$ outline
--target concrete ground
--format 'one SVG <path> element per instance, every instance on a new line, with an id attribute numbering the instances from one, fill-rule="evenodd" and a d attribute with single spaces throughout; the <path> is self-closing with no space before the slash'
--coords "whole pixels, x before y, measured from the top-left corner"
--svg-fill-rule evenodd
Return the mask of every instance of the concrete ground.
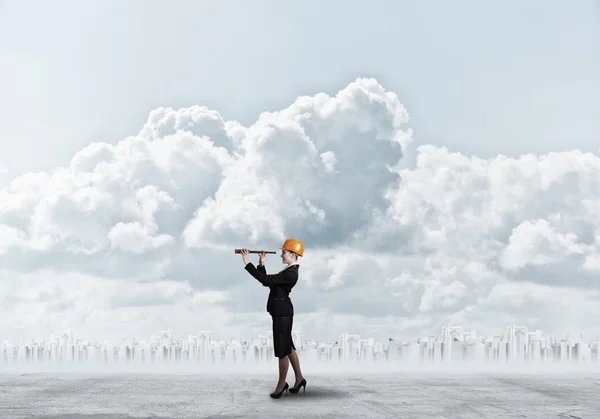
<path id="1" fill-rule="evenodd" d="M 269 394 L 274 388 L 276 377 L 273 373 L 257 375 L 244 374 L 219 377 L 214 374 L 152 374 L 134 373 L 82 374 L 68 373 L 0 374 L 0 419 L 39 418 L 265 418 L 269 417 L 302 418 L 488 418 L 492 419 L 533 418 L 600 419 L 600 373 L 554 374 L 474 373 L 467 374 L 405 373 L 394 372 L 387 374 L 306 374 L 308 384 L 305 394 L 289 394 L 278 400 L 270 399 Z"/>

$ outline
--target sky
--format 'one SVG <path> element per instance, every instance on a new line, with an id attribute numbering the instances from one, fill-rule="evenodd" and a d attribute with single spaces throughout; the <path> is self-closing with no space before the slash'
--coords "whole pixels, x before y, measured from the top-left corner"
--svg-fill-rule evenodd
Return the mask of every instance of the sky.
<path id="1" fill-rule="evenodd" d="M 0 339 L 44 339 L 67 328 L 81 338 L 116 341 L 130 336 L 143 340 L 168 328 L 181 338 L 207 328 L 219 339 L 267 335 L 272 325 L 265 309 L 268 290 L 247 273 L 234 247 L 277 249 L 288 236 L 303 240 L 307 250 L 300 262 L 300 280 L 291 295 L 295 308 L 294 326 L 310 339 L 335 341 L 344 331 L 383 340 L 439 335 L 445 322 L 458 323 L 483 335 L 499 335 L 511 322 L 560 337 L 600 339 L 600 251 L 600 1 L 409 1 L 247 2 L 219 1 L 38 2 L 2 0 L 0 10 Z M 267 256 L 268 272 L 283 268 L 278 255 Z"/>

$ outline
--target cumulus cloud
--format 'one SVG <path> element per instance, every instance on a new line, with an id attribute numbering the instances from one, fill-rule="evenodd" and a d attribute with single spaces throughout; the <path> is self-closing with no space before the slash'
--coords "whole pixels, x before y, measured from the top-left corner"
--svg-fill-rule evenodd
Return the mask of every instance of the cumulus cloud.
<path id="1" fill-rule="evenodd" d="M 590 319 L 600 314 L 597 303 L 600 238 L 600 159 L 596 154 L 573 151 L 536 156 L 476 158 L 426 144 L 413 150 L 408 115 L 399 98 L 372 79 L 358 79 L 334 95 L 303 96 L 281 111 L 264 113 L 250 127 L 222 119 L 218 112 L 201 106 L 180 109 L 160 108 L 152 111 L 138 133 L 114 144 L 94 143 L 79 151 L 68 166 L 46 173 L 31 173 L 12 179 L 0 192 L 0 260 L 4 270 L 0 296 L 5 303 L 0 332 L 68 327 L 86 332 L 148 334 L 170 327 L 183 334 L 210 327 L 225 337 L 269 330 L 265 289 L 243 270 L 243 264 L 232 248 L 245 247 L 277 248 L 286 237 L 299 237 L 306 243 L 306 255 L 301 261 L 301 280 L 292 295 L 297 314 L 295 325 L 311 335 L 333 340 L 343 331 L 394 337 L 437 334 L 445 321 L 463 321 L 491 332 L 508 322 L 527 323 L 553 333 L 573 322 L 590 333 L 600 332 Z M 400 169 L 400 161 L 407 152 L 416 153 L 416 166 Z M 267 264 L 269 271 L 280 270 L 281 261 L 270 255 Z"/>
<path id="2" fill-rule="evenodd" d="M 400 129 L 409 117 L 396 96 L 387 92 L 373 80 L 358 80 L 333 97 L 324 94 L 300 98 L 288 108 L 279 112 L 263 113 L 255 124 L 247 128 L 232 124 L 228 133 L 239 145 L 239 157 L 224 169 L 222 181 L 214 196 L 208 197 L 186 227 L 183 236 L 187 246 L 200 248 L 215 246 L 230 248 L 233 243 L 267 243 L 274 245 L 285 239 L 287 235 L 302 236 L 315 247 L 340 245 L 366 223 L 374 210 L 384 210 L 387 205 L 382 193 L 397 181 L 397 174 L 390 169 L 398 163 L 410 134 Z"/>

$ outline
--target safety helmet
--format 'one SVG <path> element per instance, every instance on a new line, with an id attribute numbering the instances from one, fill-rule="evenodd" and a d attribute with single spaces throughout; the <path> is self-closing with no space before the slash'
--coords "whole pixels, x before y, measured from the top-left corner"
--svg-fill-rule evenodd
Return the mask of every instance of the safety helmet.
<path id="1" fill-rule="evenodd" d="M 286 240 L 281 248 L 281 249 L 290 251 L 300 256 L 303 256 L 304 249 L 304 245 L 301 241 L 296 239 L 291 238 Z"/>

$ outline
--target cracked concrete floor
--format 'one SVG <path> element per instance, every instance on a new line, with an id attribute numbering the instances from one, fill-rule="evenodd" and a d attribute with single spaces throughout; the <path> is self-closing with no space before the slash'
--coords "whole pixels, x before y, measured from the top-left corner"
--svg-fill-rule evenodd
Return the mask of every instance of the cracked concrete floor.
<path id="1" fill-rule="evenodd" d="M 433 374 L 391 372 L 387 374 L 307 374 L 307 389 L 305 394 L 289 394 L 278 400 L 270 399 L 268 395 L 273 389 L 277 377 L 273 374 L 227 376 L 219 377 L 213 374 L 59 374 L 53 373 L 31 374 L 0 374 L 0 418 L 7 418 L 144 418 L 250 418 L 273 417 L 301 418 L 340 417 L 365 418 L 548 418 L 600 419 L 600 374 L 565 374 L 547 375 L 494 373 L 482 374 Z"/>

